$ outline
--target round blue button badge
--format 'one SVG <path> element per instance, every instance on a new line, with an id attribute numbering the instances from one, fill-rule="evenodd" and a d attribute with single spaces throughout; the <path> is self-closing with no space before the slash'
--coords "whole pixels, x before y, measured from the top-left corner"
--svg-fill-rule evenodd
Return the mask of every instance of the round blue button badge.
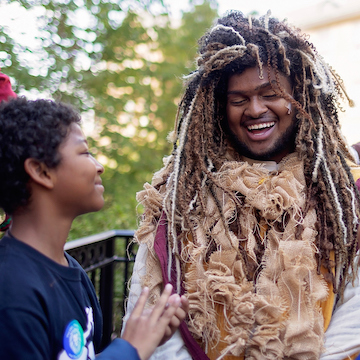
<path id="1" fill-rule="evenodd" d="M 83 349 L 84 345 L 84 341 L 83 330 L 80 324 L 77 320 L 72 320 L 67 326 L 64 335 L 63 339 L 63 343 L 64 349 L 69 357 L 69 358 L 73 359 L 77 359 L 81 356 Z"/>

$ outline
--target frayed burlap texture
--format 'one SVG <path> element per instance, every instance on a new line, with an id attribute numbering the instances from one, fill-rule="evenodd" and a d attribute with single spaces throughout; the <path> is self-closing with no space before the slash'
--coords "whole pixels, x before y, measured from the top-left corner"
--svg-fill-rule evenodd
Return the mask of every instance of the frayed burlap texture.
<path id="1" fill-rule="evenodd" d="M 225 223 L 221 217 L 212 193 L 204 185 L 203 190 L 207 196 L 206 213 L 190 213 L 195 230 L 194 237 L 184 231 L 182 257 L 183 284 L 190 303 L 190 310 L 187 324 L 193 336 L 200 344 L 211 359 L 231 359 L 242 357 L 249 359 L 319 359 L 323 345 L 323 318 L 319 304 L 328 296 L 328 287 L 322 276 L 317 273 L 317 265 L 315 259 L 316 215 L 313 209 L 303 213 L 305 206 L 305 182 L 302 162 L 294 153 L 281 161 L 277 172 L 270 172 L 261 165 L 242 162 L 228 161 L 215 175 L 215 180 L 222 186 L 217 188 L 217 199 L 223 199 L 222 205 Z M 165 175 L 158 172 L 154 177 L 152 185 L 146 184 L 145 189 L 138 194 L 137 199 L 145 208 L 143 219 L 136 236 L 138 242 L 147 244 L 150 250 L 147 260 L 147 273 L 142 283 L 150 288 L 152 303 L 158 298 L 162 288 L 162 278 L 158 259 L 153 249 L 157 224 L 164 206 L 166 194 L 166 183 L 158 187 Z M 263 267 L 254 279 L 249 276 L 240 247 L 244 249 L 255 267 Z M 260 235 L 265 249 L 261 261 L 255 256 L 256 234 Z M 228 192 L 223 191 L 220 187 L 244 199 L 240 210 Z M 236 219 L 240 225 L 240 236 L 231 231 L 231 225 Z M 300 224 L 303 230 L 299 235 L 296 230 Z"/>

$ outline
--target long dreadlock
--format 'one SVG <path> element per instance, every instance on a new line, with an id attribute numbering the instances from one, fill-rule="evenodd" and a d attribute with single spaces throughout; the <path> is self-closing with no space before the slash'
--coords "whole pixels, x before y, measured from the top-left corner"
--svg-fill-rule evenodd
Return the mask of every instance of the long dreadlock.
<path id="1" fill-rule="evenodd" d="M 231 145 L 226 132 L 226 97 L 227 81 L 231 75 L 242 72 L 249 67 L 259 66 L 261 78 L 265 68 L 274 70 L 276 83 L 271 85 L 275 91 L 291 103 L 296 108 L 298 125 L 295 150 L 304 163 L 304 171 L 307 187 L 307 197 L 305 213 L 312 206 L 317 212 L 318 233 L 316 238 L 318 270 L 322 264 L 327 270 L 326 279 L 333 283 L 334 292 L 342 294 L 347 280 L 352 280 L 355 273 L 356 236 L 359 213 L 360 198 L 346 159 L 352 159 L 341 134 L 337 111 L 340 98 L 347 97 L 339 77 L 321 58 L 314 47 L 300 31 L 267 15 L 258 19 L 244 17 L 242 13 L 233 11 L 222 18 L 199 40 L 198 69 L 187 77 L 188 82 L 180 104 L 173 136 L 174 148 L 163 183 L 167 182 L 167 193 L 163 207 L 170 224 L 168 228 L 169 250 L 169 275 L 175 258 L 178 277 L 178 290 L 180 286 L 180 258 L 187 230 L 196 240 L 195 230 L 189 216 L 191 212 L 202 213 L 207 205 L 202 188 L 207 187 L 213 196 L 225 225 L 221 199 L 217 199 L 215 189 L 221 186 L 213 175 L 225 163 L 227 151 Z M 280 73 L 288 76 L 293 86 L 293 97 L 285 93 L 280 84 Z M 242 199 L 222 188 L 234 201 L 240 210 Z M 335 254 L 335 263 L 329 257 L 333 250 Z M 229 227 L 225 226 L 229 238 Z M 262 248 L 257 255 L 261 258 Z"/>

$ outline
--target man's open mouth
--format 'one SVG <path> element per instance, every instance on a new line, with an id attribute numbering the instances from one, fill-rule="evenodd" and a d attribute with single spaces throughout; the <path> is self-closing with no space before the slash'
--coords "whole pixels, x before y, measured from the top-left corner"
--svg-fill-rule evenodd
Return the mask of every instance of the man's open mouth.
<path id="1" fill-rule="evenodd" d="M 261 130 L 268 128 L 274 127 L 275 123 L 274 121 L 271 122 L 263 123 L 247 126 L 248 131 Z"/>

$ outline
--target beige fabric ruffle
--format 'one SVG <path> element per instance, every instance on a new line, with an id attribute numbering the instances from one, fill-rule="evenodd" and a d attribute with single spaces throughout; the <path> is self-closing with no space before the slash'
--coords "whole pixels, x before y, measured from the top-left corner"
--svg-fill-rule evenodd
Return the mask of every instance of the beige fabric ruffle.
<path id="1" fill-rule="evenodd" d="M 319 359 L 323 344 L 323 320 L 319 303 L 326 299 L 328 290 L 322 276 L 317 274 L 315 258 L 316 214 L 312 208 L 304 217 L 302 210 L 305 205 L 305 183 L 302 164 L 293 153 L 281 162 L 277 173 L 270 172 L 258 164 L 250 165 L 246 162 L 228 161 L 215 175 L 215 179 L 224 188 L 243 199 L 243 205 L 240 209 L 228 194 L 217 187 L 217 198 L 221 200 L 226 226 L 222 220 L 214 199 L 206 187 L 202 188 L 207 201 L 205 213 L 190 213 L 192 222 L 195 226 L 194 238 L 182 239 L 185 244 L 182 254 L 185 287 L 190 303 L 188 328 L 206 351 L 222 342 L 223 354 L 238 356 L 245 353 L 246 359 Z M 145 208 L 144 216 L 136 237 L 139 242 L 146 243 L 150 250 L 147 260 L 147 275 L 143 280 L 143 284 L 150 287 L 153 302 L 160 294 L 162 282 L 158 260 L 153 250 L 154 239 L 166 192 L 166 185 L 162 185 L 159 191 L 147 183 L 144 190 L 139 193 L 137 198 Z M 263 268 L 256 278 L 249 282 L 240 246 L 244 247 L 250 260 Z M 257 263 L 255 250 L 256 238 L 263 229 L 268 229 L 262 239 L 265 249 L 261 264 Z M 241 227 L 238 238 L 230 229 L 231 223 L 238 219 Z M 219 305 L 225 322 L 225 329 L 220 329 L 218 323 Z M 165 177 L 160 171 L 153 179 L 153 185 Z M 296 230 L 299 224 L 302 228 L 301 237 L 297 239 Z M 209 257 L 210 238 L 213 251 Z"/>

